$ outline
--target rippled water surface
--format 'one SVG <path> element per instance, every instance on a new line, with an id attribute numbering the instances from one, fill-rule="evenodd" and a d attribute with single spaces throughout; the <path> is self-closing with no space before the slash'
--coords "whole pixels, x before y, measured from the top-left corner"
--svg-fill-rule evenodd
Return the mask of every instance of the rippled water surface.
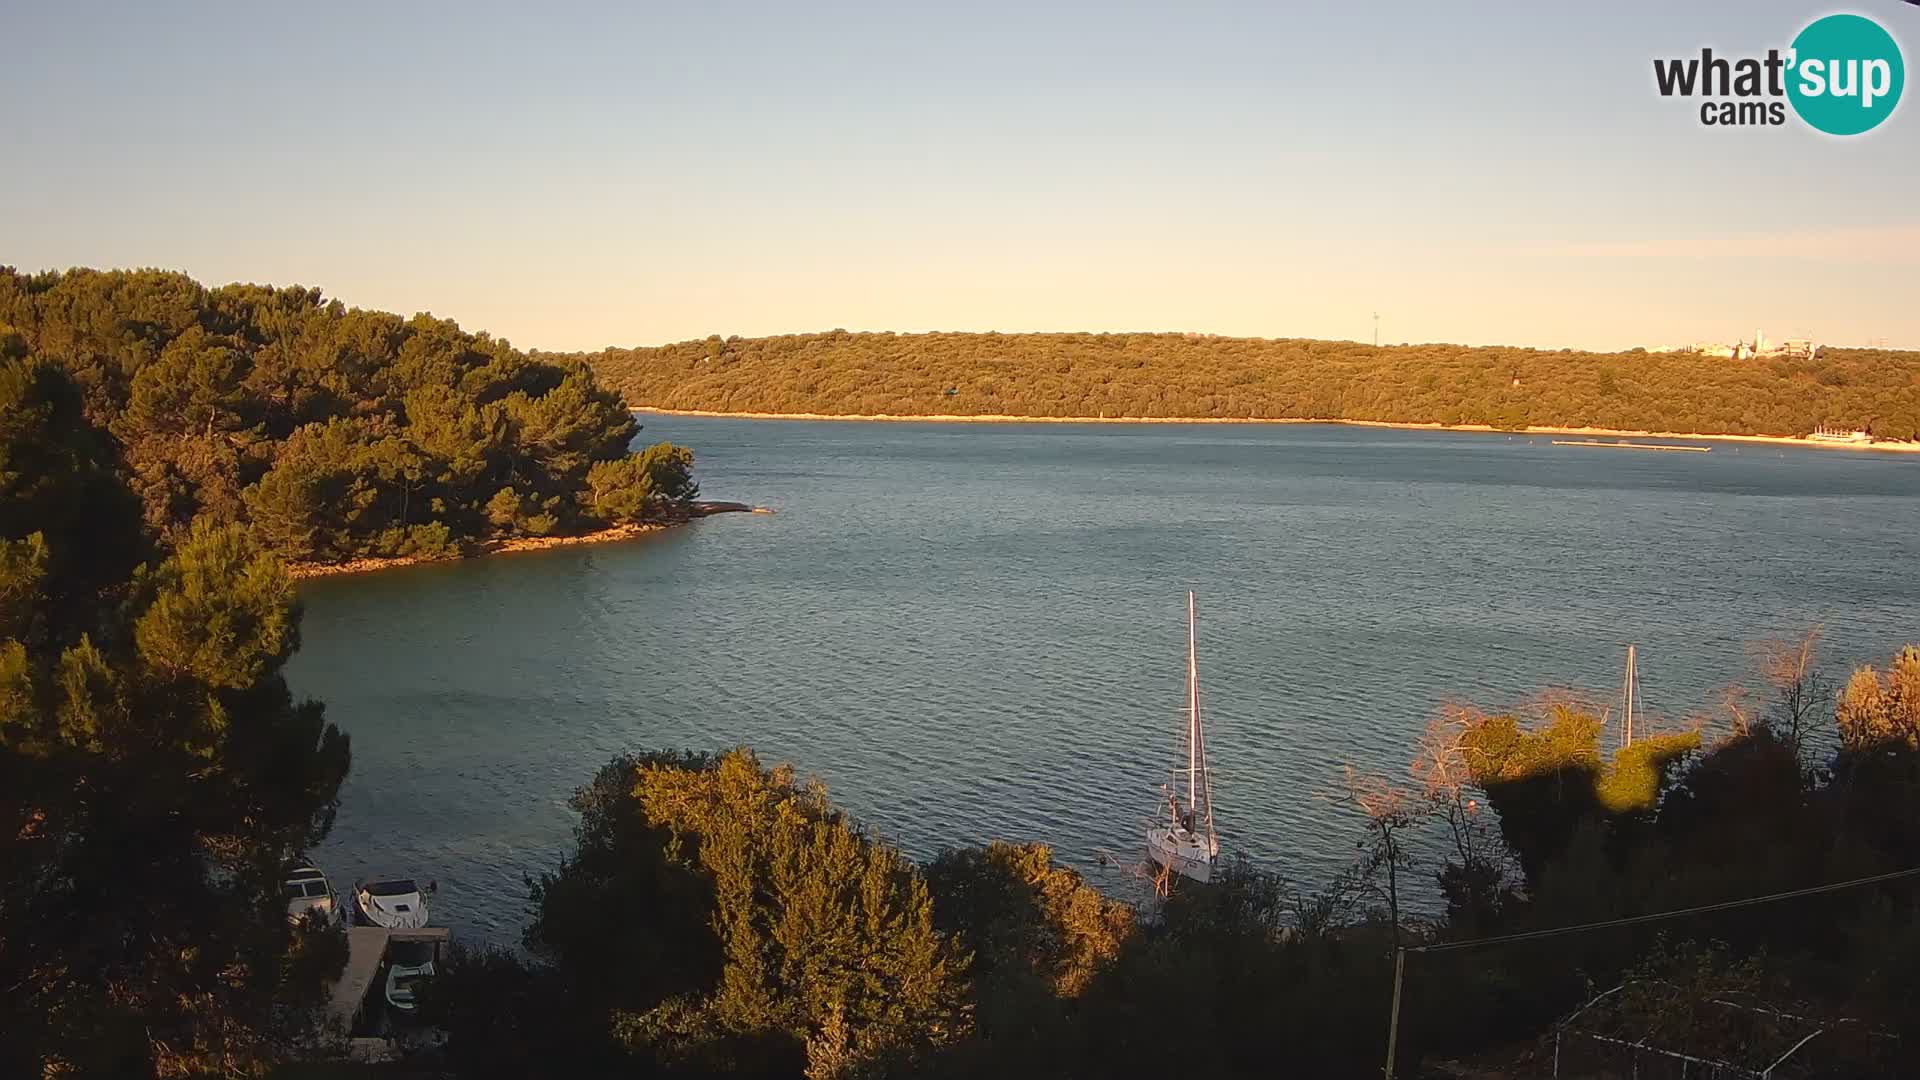
<path id="1" fill-rule="evenodd" d="M 840 802 L 915 855 L 989 838 L 1042 839 L 1084 869 L 1100 849 L 1130 853 L 1175 754 L 1183 706 L 1185 589 L 1199 592 L 1201 676 L 1223 841 L 1311 885 L 1351 859 L 1353 813 L 1330 799 L 1344 763 L 1400 771 L 1421 728 L 1446 700 L 1505 705 L 1552 685 L 1616 694 L 1627 641 L 1638 642 L 1644 707 L 1672 718 L 1708 711 L 1749 665 L 1748 642 L 1824 623 L 1824 654 L 1837 665 L 1880 659 L 1920 633 L 1920 459 L 1724 444 L 1705 454 L 1557 447 L 1538 437 L 1305 426 L 950 425 L 647 418 L 645 435 L 695 446 L 704 493 L 774 507 L 777 515 L 725 515 L 631 543 L 569 548 L 310 583 L 293 682 L 353 735 L 354 762 L 334 831 L 316 858 L 342 884 L 370 870 L 439 879 L 438 918 L 472 935 L 512 941 L 524 916 L 524 875 L 553 866 L 571 839 L 567 794 L 621 750 L 746 745 L 824 779 Z"/>

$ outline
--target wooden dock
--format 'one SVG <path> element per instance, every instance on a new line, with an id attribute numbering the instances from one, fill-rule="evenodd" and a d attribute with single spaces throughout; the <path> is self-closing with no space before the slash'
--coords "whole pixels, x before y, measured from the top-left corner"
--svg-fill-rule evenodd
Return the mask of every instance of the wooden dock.
<path id="1" fill-rule="evenodd" d="M 1552 440 L 1552 445 L 1608 447 L 1663 451 L 1698 452 L 1703 453 L 1710 452 L 1711 447 L 1687 445 L 1661 444 L 1597 440 L 1557 440 Z"/>
<path id="2" fill-rule="evenodd" d="M 442 926 L 400 930 L 369 926 L 351 926 L 346 929 L 348 945 L 348 962 L 340 977 L 330 989 L 326 1019 L 341 1032 L 350 1036 L 366 1024 L 369 1002 L 376 1010 L 385 1009 L 384 990 L 380 978 L 390 942 L 400 939 L 432 942 L 436 961 L 443 959 L 451 932 Z M 378 1047 L 362 1047 L 354 1052 L 381 1052 Z M 380 1039 L 368 1040 L 354 1039 L 358 1042 L 385 1043 Z"/>

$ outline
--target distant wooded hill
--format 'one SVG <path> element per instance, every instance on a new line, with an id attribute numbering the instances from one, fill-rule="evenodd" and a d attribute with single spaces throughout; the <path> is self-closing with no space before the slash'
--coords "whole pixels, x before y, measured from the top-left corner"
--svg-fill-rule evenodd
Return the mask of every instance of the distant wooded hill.
<path id="1" fill-rule="evenodd" d="M 1444 345 L 1371 346 L 1343 341 L 1232 338 L 1178 334 L 976 333 L 893 334 L 833 332 L 751 339 L 710 337 L 671 345 L 576 354 L 634 406 L 725 411 L 845 414 L 1339 419 L 1526 427 L 1575 426 L 1714 434 L 1800 435 L 1822 425 L 1868 429 L 1883 439 L 1920 438 L 1920 352 L 1828 348 L 1818 358 L 1736 360 L 1675 353 L 1600 353 Z"/>

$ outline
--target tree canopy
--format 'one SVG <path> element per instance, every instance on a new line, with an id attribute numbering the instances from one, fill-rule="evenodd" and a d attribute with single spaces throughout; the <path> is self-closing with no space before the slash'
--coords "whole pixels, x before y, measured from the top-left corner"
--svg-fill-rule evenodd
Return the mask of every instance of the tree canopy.
<path id="1" fill-rule="evenodd" d="M 311 1010 L 345 958 L 344 934 L 309 923 L 289 927 L 280 888 L 286 865 L 325 835 L 349 761 L 348 741 L 315 702 L 295 700 L 280 672 L 297 642 L 297 615 L 285 566 L 236 523 L 202 518 L 164 545 L 142 525 L 140 502 L 121 482 L 115 441 L 86 419 L 80 388 L 52 362 L 18 356 L 0 361 L 0 989 L 0 1076 L 259 1076 L 306 1032 Z"/>
<path id="2" fill-rule="evenodd" d="M 1351 779 L 1364 835 L 1354 867 L 1309 893 L 1243 860 L 1226 860 L 1207 886 L 1182 882 L 1162 901 L 1107 897 L 1037 844 L 1000 842 L 946 850 L 920 869 L 836 811 L 821 788 L 739 750 L 718 756 L 662 754 L 617 759 L 577 795 L 579 848 L 533 888 L 532 962 L 499 952 L 463 956 L 441 990 L 459 1075 L 1090 1077 L 1168 1075 L 1378 1077 L 1397 945 L 1443 945 L 1544 930 L 1539 941 L 1406 956 L 1399 1069 L 1414 1076 L 1423 1057 L 1486 1062 L 1487 1075 L 1551 1076 L 1539 1037 L 1602 988 L 1623 985 L 1588 1026 L 1685 1053 L 1762 1066 L 1824 1026 L 1834 1033 L 1795 1062 L 1801 1076 L 1907 1075 L 1920 1050 L 1895 1037 L 1920 1022 L 1920 906 L 1911 880 L 1657 924 L 1630 923 L 1561 936 L 1556 930 L 1791 890 L 1920 866 L 1920 749 L 1910 707 L 1920 650 L 1906 649 L 1885 670 L 1863 667 L 1834 699 L 1814 665 L 1772 665 L 1769 707 L 1736 713 L 1718 734 L 1652 720 L 1624 747 L 1598 711 L 1565 696 L 1505 713 L 1456 708 L 1434 721 L 1403 778 Z M 1424 913 L 1408 914 L 1395 897 L 1397 888 L 1439 894 Z"/>
<path id="3" fill-rule="evenodd" d="M 584 361 L 635 406 L 732 412 L 1069 417 L 1332 419 L 1519 427 L 1558 426 L 1712 434 L 1804 435 L 1821 425 L 1868 429 L 1880 439 L 1920 439 L 1920 352 L 1829 348 L 1814 358 L 1767 357 L 1739 361 L 1686 353 L 1600 353 L 1432 344 L 1375 347 L 1348 341 L 1233 338 L 1194 334 L 988 333 L 893 334 L 832 332 L 748 339 L 732 337 L 550 358 Z"/>
<path id="4" fill-rule="evenodd" d="M 639 425 L 583 362 L 531 358 L 508 343 L 425 314 L 410 318 L 347 307 L 311 288 L 232 285 L 209 289 L 176 272 L 75 270 L 28 275 L 0 267 L 0 349 L 64 368 L 78 388 L 80 407 L 93 427 L 117 444 L 146 522 L 165 538 L 182 537 L 196 520 L 248 524 L 265 547 L 292 562 L 337 562 L 364 556 L 435 557 L 492 538 L 573 534 L 613 524 L 672 519 L 694 497 L 690 451 L 662 444 L 636 461 L 628 456 Z"/>

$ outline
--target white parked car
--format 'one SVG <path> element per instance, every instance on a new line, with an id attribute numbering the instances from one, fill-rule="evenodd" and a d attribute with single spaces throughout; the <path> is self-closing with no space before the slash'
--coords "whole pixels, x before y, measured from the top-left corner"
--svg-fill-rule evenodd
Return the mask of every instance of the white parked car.
<path id="1" fill-rule="evenodd" d="M 427 926 L 428 920 L 427 893 L 433 890 L 431 883 L 425 891 L 411 878 L 394 877 L 369 880 L 356 884 L 354 895 L 360 923 L 391 929 L 415 929 Z"/>
<path id="2" fill-rule="evenodd" d="M 343 921 L 346 913 L 324 874 L 315 867 L 303 865 L 290 870 L 286 876 L 283 887 L 289 921 L 296 922 L 310 913 L 318 915 L 324 924 L 333 925 Z"/>
<path id="3" fill-rule="evenodd" d="M 410 1012 L 418 1006 L 417 991 L 420 983 L 432 977 L 435 971 L 433 946 L 432 942 L 400 939 L 391 942 L 388 951 L 388 971 L 385 990 L 386 999 L 392 1008 Z"/>

